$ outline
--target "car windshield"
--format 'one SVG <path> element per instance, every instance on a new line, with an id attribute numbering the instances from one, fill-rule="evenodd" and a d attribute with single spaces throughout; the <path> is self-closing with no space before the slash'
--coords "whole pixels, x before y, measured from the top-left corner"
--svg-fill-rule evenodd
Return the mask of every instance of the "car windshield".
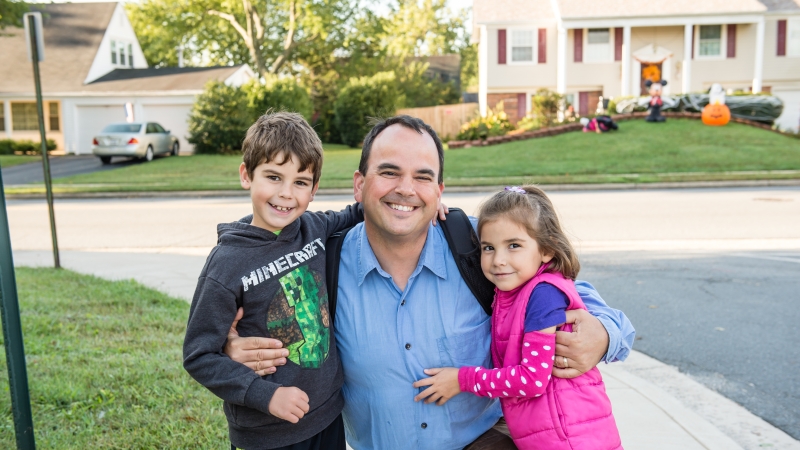
<path id="1" fill-rule="evenodd" d="M 112 124 L 105 127 L 101 132 L 108 133 L 138 133 L 141 128 L 141 124 Z"/>

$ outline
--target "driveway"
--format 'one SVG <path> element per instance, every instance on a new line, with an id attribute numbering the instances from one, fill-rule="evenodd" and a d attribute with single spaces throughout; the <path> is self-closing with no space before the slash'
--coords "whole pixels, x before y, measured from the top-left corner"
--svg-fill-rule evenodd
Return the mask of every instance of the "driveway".
<path id="1" fill-rule="evenodd" d="M 139 163 L 138 160 L 121 157 L 112 158 L 112 164 L 103 165 L 98 157 L 91 155 L 71 155 L 67 156 L 58 156 L 49 158 L 52 179 L 107 170 L 111 170 Z M 22 164 L 2 169 L 2 177 L 5 185 L 17 185 L 33 183 L 42 183 L 44 179 L 42 163 L 39 161 L 34 163 Z"/>

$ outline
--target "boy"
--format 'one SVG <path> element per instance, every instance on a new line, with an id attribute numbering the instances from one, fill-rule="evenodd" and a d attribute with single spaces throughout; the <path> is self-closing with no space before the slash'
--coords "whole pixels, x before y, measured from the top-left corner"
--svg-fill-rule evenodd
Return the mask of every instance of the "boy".
<path id="1" fill-rule="evenodd" d="M 184 368 L 201 384 L 223 399 L 232 448 L 257 449 L 346 449 L 341 415 L 343 375 L 330 323 L 325 278 L 325 243 L 330 235 L 364 220 L 359 204 L 349 206 L 341 212 L 311 213 L 306 210 L 318 187 L 323 159 L 322 144 L 314 131 L 300 114 L 280 112 L 263 115 L 249 129 L 243 143 L 243 162 L 239 169 L 242 188 L 250 190 L 253 214 L 233 223 L 218 225 L 218 244 L 211 252 L 200 275 L 190 312 L 184 345 Z M 223 352 L 229 328 L 240 306 L 245 312 L 238 325 L 239 335 L 270 337 L 281 340 L 289 351 L 287 364 L 274 374 L 260 377 L 251 369 L 228 358 Z"/>

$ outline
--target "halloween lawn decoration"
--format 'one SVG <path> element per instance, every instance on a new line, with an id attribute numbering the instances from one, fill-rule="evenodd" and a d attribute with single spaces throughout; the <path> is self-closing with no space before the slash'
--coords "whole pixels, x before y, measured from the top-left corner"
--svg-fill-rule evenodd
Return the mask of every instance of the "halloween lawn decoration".
<path id="1" fill-rule="evenodd" d="M 645 84 L 648 87 L 651 98 L 649 104 L 650 113 L 645 120 L 648 122 L 665 122 L 666 118 L 661 114 L 661 110 L 663 103 L 661 96 L 663 87 L 667 84 L 667 80 L 661 80 L 653 83 L 651 80 L 647 80 Z"/>
<path id="2" fill-rule="evenodd" d="M 724 126 L 730 121 L 731 115 L 730 110 L 725 104 L 725 93 L 720 84 L 713 84 L 709 93 L 709 104 L 704 107 L 701 116 L 702 122 L 707 125 L 712 126 Z"/>
<path id="3" fill-rule="evenodd" d="M 587 118 L 581 118 L 580 121 L 583 126 L 584 124 L 583 132 L 589 132 L 602 133 L 618 129 L 617 123 L 613 121 L 609 115 L 601 115 L 591 119 Z"/>

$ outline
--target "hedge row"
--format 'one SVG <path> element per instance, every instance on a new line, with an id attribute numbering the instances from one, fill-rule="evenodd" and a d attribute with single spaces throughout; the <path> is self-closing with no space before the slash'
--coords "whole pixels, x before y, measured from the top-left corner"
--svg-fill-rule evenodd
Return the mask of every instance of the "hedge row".
<path id="1" fill-rule="evenodd" d="M 22 140 L 4 139 L 0 141 L 0 155 L 8 155 L 16 153 L 35 154 L 41 154 L 41 142 L 36 142 L 29 140 Z M 47 138 L 46 143 L 47 150 L 50 151 L 57 149 L 57 145 L 55 141 Z"/>

